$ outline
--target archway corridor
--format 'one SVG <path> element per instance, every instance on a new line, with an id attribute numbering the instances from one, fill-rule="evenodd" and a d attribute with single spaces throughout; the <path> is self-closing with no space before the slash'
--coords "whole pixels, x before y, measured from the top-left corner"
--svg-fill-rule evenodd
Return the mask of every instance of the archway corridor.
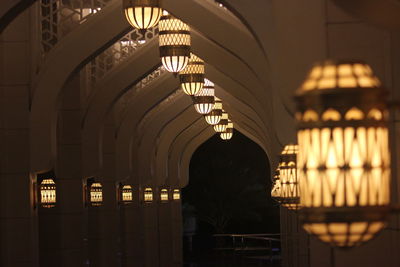
<path id="1" fill-rule="evenodd" d="M 250 1 L 238 0 L 155 0 L 163 10 L 163 19 L 179 21 L 182 36 L 167 44 L 185 52 L 184 60 L 168 64 L 173 55 L 162 55 L 165 49 L 163 38 L 168 30 L 160 30 L 160 24 L 143 31 L 132 27 L 125 14 L 126 4 L 138 0 L 1 0 L 0 5 L 0 267 L 180 267 L 187 263 L 195 266 L 209 260 L 228 260 L 224 263 L 233 266 L 232 259 L 243 266 L 251 265 L 293 267 L 350 267 L 400 266 L 400 218 L 386 202 L 383 210 L 389 214 L 387 223 L 372 224 L 379 235 L 362 235 L 370 242 L 349 250 L 334 249 L 304 231 L 300 221 L 299 196 L 291 197 L 287 203 L 271 200 L 271 187 L 276 184 L 275 171 L 281 162 L 281 153 L 287 145 L 297 143 L 296 121 L 308 116 L 300 114 L 293 98 L 313 64 L 328 59 L 358 59 L 371 65 L 363 75 L 373 69 L 377 78 L 371 79 L 377 85 L 379 79 L 388 91 L 391 112 L 368 114 L 367 119 L 385 118 L 389 113 L 393 116 L 387 121 L 390 147 L 385 160 L 392 165 L 383 176 L 390 180 L 384 201 L 396 204 L 399 195 L 398 114 L 394 109 L 400 95 L 400 40 L 398 17 L 399 3 L 395 0 L 254 0 Z M 262 245 L 263 254 L 232 254 L 232 233 L 244 247 L 261 247 L 258 242 L 275 240 L 280 245 Z M 196 84 L 185 81 L 185 68 L 178 74 L 170 72 L 179 63 L 200 66 L 190 78 L 197 76 Z M 198 216 L 196 234 L 186 226 L 190 214 Z M 324 228 L 320 235 L 328 236 L 336 231 Z M 232 129 L 234 133 L 231 140 L 221 141 L 219 131 L 227 140 Z M 204 210 L 219 215 L 207 219 Z M 318 118 L 311 110 L 309 118 Z M 212 193 L 215 202 L 205 202 L 210 199 Z"/>
<path id="2" fill-rule="evenodd" d="M 225 142 L 216 134 L 201 145 L 194 153 L 191 159 L 189 175 L 189 183 L 182 191 L 182 206 L 184 233 L 184 260 L 185 266 L 259 266 L 281 266 L 280 251 L 280 225 L 279 208 L 276 202 L 272 200 L 270 194 L 272 182 L 269 161 L 265 153 L 258 145 L 236 130 L 231 140 Z"/>

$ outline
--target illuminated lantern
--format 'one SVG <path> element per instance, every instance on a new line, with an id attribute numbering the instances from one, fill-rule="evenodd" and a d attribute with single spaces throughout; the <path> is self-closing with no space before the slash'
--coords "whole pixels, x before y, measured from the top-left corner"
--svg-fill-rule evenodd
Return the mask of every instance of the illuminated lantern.
<path id="1" fill-rule="evenodd" d="M 206 122 L 211 125 L 215 125 L 219 123 L 221 119 L 222 115 L 222 110 L 223 110 L 222 106 L 222 102 L 219 98 L 215 97 L 215 103 L 213 109 L 208 114 L 204 115 Z"/>
<path id="2" fill-rule="evenodd" d="M 160 196 L 161 203 L 162 202 L 168 202 L 169 198 L 168 189 L 161 189 Z"/>
<path id="3" fill-rule="evenodd" d="M 233 123 L 228 118 L 228 123 L 226 128 L 225 131 L 221 132 L 220 135 L 221 139 L 226 140 L 230 140 L 232 138 L 233 134 Z"/>
<path id="4" fill-rule="evenodd" d="M 298 136 L 299 151 L 297 165 L 300 182 L 300 203 L 302 207 L 300 217 L 304 228 L 324 242 L 339 247 L 350 247 L 359 245 L 371 239 L 385 226 L 389 212 L 390 186 L 390 156 L 388 130 L 388 111 L 385 91 L 377 77 L 373 73 L 369 65 L 364 63 L 347 61 L 341 62 L 326 61 L 313 67 L 306 80 L 296 93 Z"/>
<path id="5" fill-rule="evenodd" d="M 101 206 L 103 202 L 103 198 L 102 185 L 99 183 L 95 183 L 97 182 L 90 184 L 90 202 L 92 206 Z"/>
<path id="6" fill-rule="evenodd" d="M 126 204 L 132 203 L 133 199 L 133 190 L 131 186 L 129 185 L 124 185 L 122 188 L 122 201 L 125 205 Z"/>
<path id="7" fill-rule="evenodd" d="M 145 188 L 144 193 L 144 202 L 147 203 L 151 203 L 153 200 L 153 193 L 152 188 Z"/>
<path id="8" fill-rule="evenodd" d="M 56 201 L 56 185 L 53 179 L 44 179 L 41 183 L 39 188 L 40 192 L 40 203 L 43 208 L 51 208 L 55 207 Z"/>
<path id="9" fill-rule="evenodd" d="M 279 171 L 280 192 L 280 196 L 279 198 L 281 205 L 289 209 L 293 210 L 298 208 L 300 199 L 300 196 L 298 179 L 296 163 L 296 159 L 298 151 L 298 145 L 286 145 L 282 152 L 280 156 Z"/>
<path id="10" fill-rule="evenodd" d="M 143 33 L 148 29 L 153 27 L 157 25 L 160 19 L 162 13 L 162 9 L 160 7 L 160 0 L 123 0 L 123 7 L 127 21 L 135 28 L 138 29 Z"/>
<path id="11" fill-rule="evenodd" d="M 190 55 L 190 49 L 191 44 L 190 29 L 188 25 L 164 11 L 159 23 L 159 45 L 160 55 L 162 63 L 166 70 L 173 73 L 177 73 L 183 70 L 187 65 L 189 61 Z"/>
<path id="12" fill-rule="evenodd" d="M 280 178 L 280 174 L 279 167 L 278 167 L 275 172 L 275 174 L 273 178 L 273 181 L 271 193 L 271 198 L 280 203 L 281 189 Z"/>
<path id="13" fill-rule="evenodd" d="M 180 200 L 181 196 L 180 194 L 180 190 L 178 189 L 174 189 L 173 192 L 173 200 Z"/>
<path id="14" fill-rule="evenodd" d="M 199 113 L 203 115 L 210 113 L 214 107 L 215 101 L 214 93 L 215 95 L 214 83 L 207 79 L 204 79 L 205 82 L 202 90 L 197 94 L 193 97 L 194 104 L 195 110 Z"/>
<path id="15" fill-rule="evenodd" d="M 225 131 L 228 125 L 228 113 L 227 113 L 224 111 L 223 111 L 220 122 L 216 125 L 214 125 L 214 130 L 219 133 L 221 133 Z"/>
<path id="16" fill-rule="evenodd" d="M 205 70 L 204 61 L 192 53 L 191 52 L 188 65 L 179 73 L 179 75 L 181 86 L 185 94 L 193 96 L 200 92 L 203 88 L 204 82 L 204 76 Z"/>

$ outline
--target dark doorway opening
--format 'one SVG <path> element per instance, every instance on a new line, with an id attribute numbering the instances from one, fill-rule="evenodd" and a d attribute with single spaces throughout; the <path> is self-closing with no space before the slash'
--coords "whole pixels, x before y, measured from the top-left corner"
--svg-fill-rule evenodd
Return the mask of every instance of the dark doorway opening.
<path id="1" fill-rule="evenodd" d="M 219 135 L 215 135 L 199 147 L 193 155 L 190 164 L 189 185 L 182 190 L 182 197 L 184 228 L 184 254 L 185 266 L 254 266 L 261 266 L 276 266 L 280 247 L 278 242 L 271 243 L 268 238 L 279 239 L 278 235 L 280 231 L 279 208 L 270 198 L 271 182 L 269 161 L 265 152 L 255 143 L 236 130 L 232 139 L 228 141 L 222 141 Z"/>

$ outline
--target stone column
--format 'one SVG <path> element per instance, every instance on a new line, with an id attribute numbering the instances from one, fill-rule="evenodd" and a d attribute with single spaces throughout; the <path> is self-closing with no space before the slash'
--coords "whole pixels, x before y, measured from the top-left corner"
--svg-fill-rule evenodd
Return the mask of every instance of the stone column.
<path id="1" fill-rule="evenodd" d="M 32 50 L 31 17 L 31 11 L 27 10 L 11 23 L 0 37 L 0 205 L 0 266 L 9 267 L 34 267 L 38 266 L 37 214 L 33 207 L 33 182 L 34 177 L 30 175 L 30 157 L 29 148 L 29 117 L 31 81 Z"/>

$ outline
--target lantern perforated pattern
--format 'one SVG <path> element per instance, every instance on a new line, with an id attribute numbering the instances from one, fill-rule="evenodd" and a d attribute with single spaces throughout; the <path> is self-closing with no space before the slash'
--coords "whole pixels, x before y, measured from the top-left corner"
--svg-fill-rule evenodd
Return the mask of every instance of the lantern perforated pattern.
<path id="1" fill-rule="evenodd" d="M 296 158 L 298 150 L 298 145 L 286 145 L 282 152 L 280 156 L 279 171 L 280 187 L 281 185 L 280 196 L 280 201 L 283 206 L 289 209 L 297 209 L 299 205 L 299 186 L 297 174 L 296 162 Z"/>
<path id="2" fill-rule="evenodd" d="M 215 92 L 214 85 L 212 82 L 207 79 L 204 79 L 205 82 L 202 90 L 193 97 L 195 110 L 199 113 L 203 115 L 210 113 L 214 107 L 215 102 L 215 98 L 214 96 Z"/>
<path id="3" fill-rule="evenodd" d="M 180 190 L 178 189 L 174 189 L 173 194 L 173 200 L 180 200 Z"/>
<path id="4" fill-rule="evenodd" d="M 122 188 L 122 201 L 125 203 L 131 203 L 133 200 L 133 191 L 131 186 L 129 185 L 124 185 Z"/>
<path id="5" fill-rule="evenodd" d="M 144 193 L 144 202 L 149 203 L 151 203 L 153 200 L 153 193 L 152 188 L 145 188 Z"/>
<path id="6" fill-rule="evenodd" d="M 279 167 L 278 167 L 275 172 L 275 174 L 273 178 L 273 183 L 271 191 L 271 198 L 280 203 L 281 188 L 280 179 L 280 172 Z"/>
<path id="7" fill-rule="evenodd" d="M 390 154 L 388 141 L 387 110 L 384 90 L 368 65 L 356 62 L 342 63 L 326 62 L 323 64 L 315 66 L 299 91 L 296 98 L 298 103 L 298 139 L 299 145 L 298 164 L 302 210 L 301 217 L 305 230 L 319 237 L 323 241 L 339 247 L 349 247 L 358 245 L 371 239 L 385 226 L 389 209 L 390 187 Z"/>
<path id="8" fill-rule="evenodd" d="M 192 53 L 191 52 L 188 65 L 179 73 L 180 82 L 183 90 L 187 95 L 194 95 L 198 93 L 203 89 L 204 81 L 204 76 L 205 70 L 204 61 Z"/>
<path id="9" fill-rule="evenodd" d="M 90 202 L 92 206 L 101 206 L 103 201 L 103 197 L 102 186 L 100 183 L 93 183 L 90 187 Z"/>
<path id="10" fill-rule="evenodd" d="M 216 125 L 214 125 L 214 129 L 217 133 L 221 133 L 225 131 L 228 125 L 228 114 L 224 111 L 223 110 L 222 116 L 220 122 Z"/>
<path id="11" fill-rule="evenodd" d="M 190 55 L 190 44 L 191 46 L 190 30 L 189 26 L 178 19 L 168 14 L 169 15 L 162 15 L 159 24 L 159 37 L 160 55 L 163 66 L 170 72 L 177 73 L 183 70 L 187 65 L 189 61 Z"/>
<path id="12" fill-rule="evenodd" d="M 160 198 L 161 202 L 167 202 L 169 199 L 168 190 L 166 189 L 162 189 L 161 191 Z"/>
<path id="13" fill-rule="evenodd" d="M 221 132 L 220 135 L 221 139 L 224 140 L 230 140 L 232 138 L 233 134 L 233 124 L 228 118 L 228 123 L 226 127 L 225 131 Z"/>
<path id="14" fill-rule="evenodd" d="M 40 203 L 43 208 L 51 208 L 55 207 L 56 201 L 56 187 L 55 183 L 53 179 L 45 179 L 41 182 L 40 187 Z"/>
<path id="15" fill-rule="evenodd" d="M 162 9 L 160 7 L 160 0 L 124 0 L 123 5 L 124 10 L 126 18 L 131 25 L 136 28 L 141 30 L 145 30 L 153 27 L 157 25 L 160 19 L 162 13 Z"/>
<path id="16" fill-rule="evenodd" d="M 213 108 L 211 112 L 205 115 L 205 119 L 207 123 L 211 125 L 215 125 L 219 123 L 221 119 L 222 115 L 222 111 L 223 107 L 222 106 L 222 102 L 219 98 L 215 97 L 215 103 Z"/>

